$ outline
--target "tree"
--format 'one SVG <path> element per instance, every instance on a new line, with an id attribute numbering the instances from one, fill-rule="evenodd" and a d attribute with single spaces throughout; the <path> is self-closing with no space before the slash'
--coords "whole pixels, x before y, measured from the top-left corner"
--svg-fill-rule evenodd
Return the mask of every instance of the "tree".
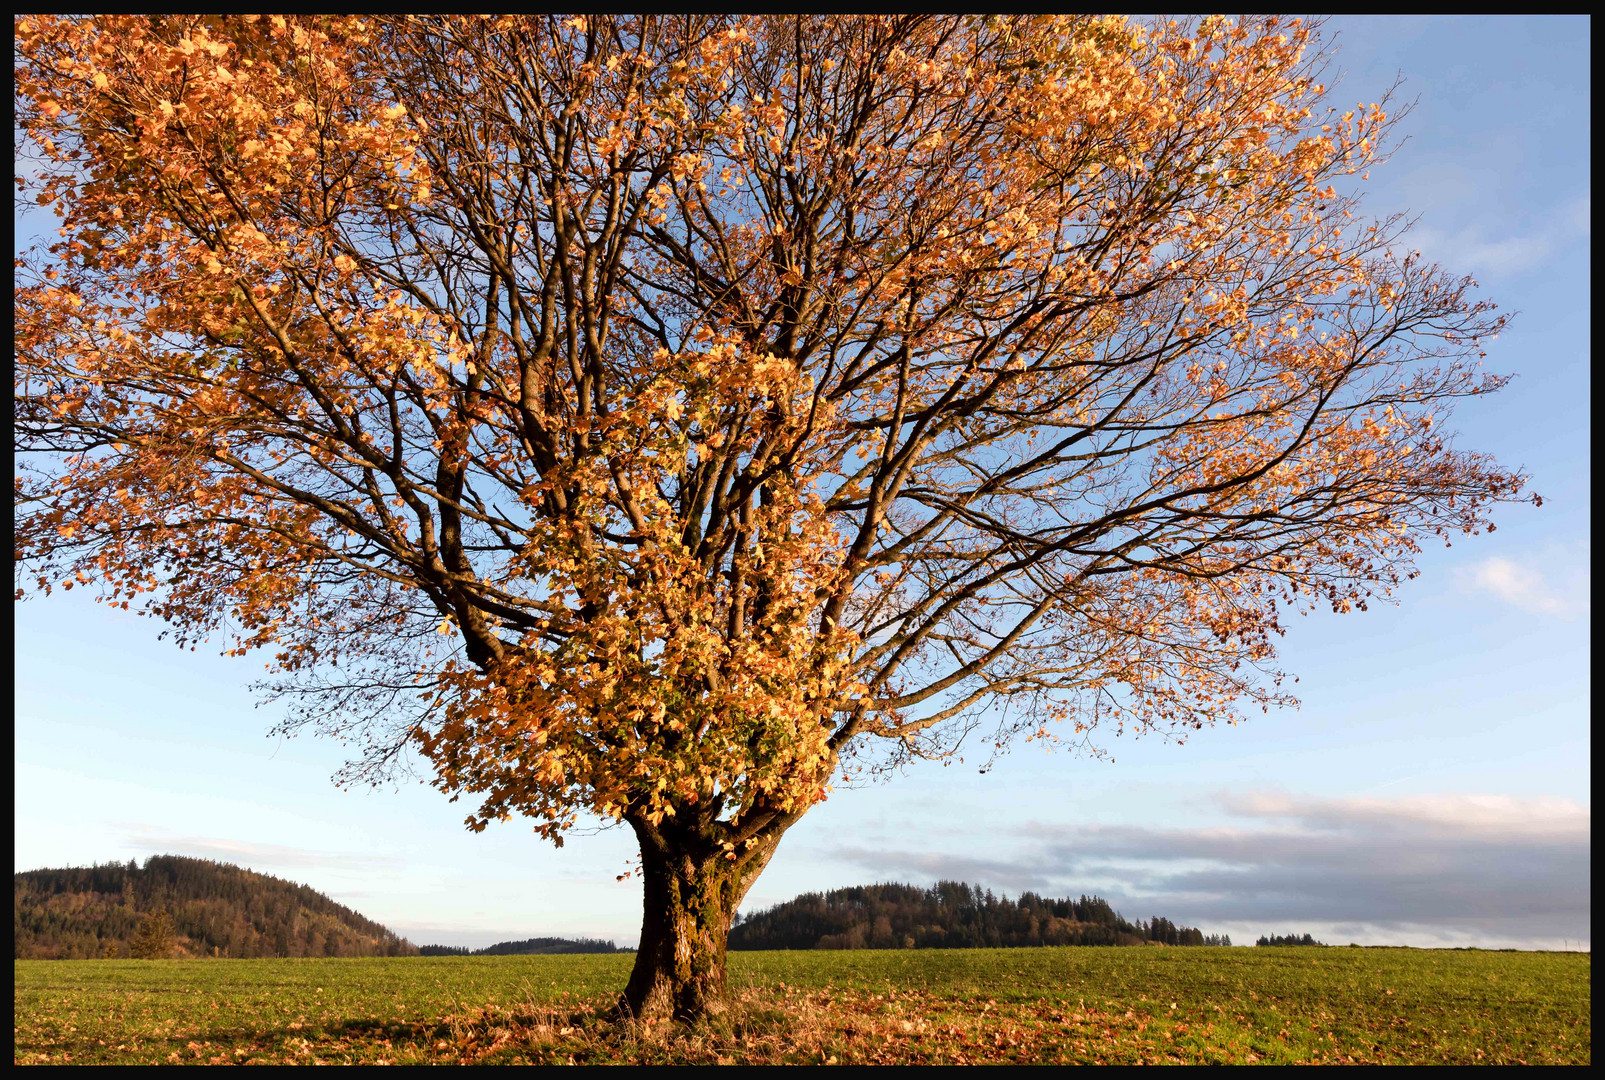
<path id="1" fill-rule="evenodd" d="M 348 778 L 373 778 L 418 751 L 443 792 L 477 799 L 470 828 L 520 814 L 555 842 L 582 814 L 629 824 L 641 843 L 645 916 L 625 1003 L 634 1014 L 700 1015 L 721 1001 L 729 918 L 786 831 L 842 777 L 952 753 L 970 729 L 997 720 L 990 742 L 1128 730 L 1176 734 L 1286 701 L 1272 649 L 1285 611 L 1362 608 L 1409 576 L 1422 538 L 1477 531 L 1525 482 L 1441 434 L 1453 401 L 1499 388 L 1474 362 L 1501 321 L 1460 282 L 1399 249 L 1402 222 L 1361 223 L 1351 191 L 1388 141 L 1387 102 L 1342 113 L 1323 108 L 1322 51 L 1310 26 L 1271 19 L 1138 26 L 1118 18 L 960 17 L 18 17 L 21 190 L 62 217 L 59 239 L 17 261 L 17 559 L 26 591 L 95 583 L 104 601 L 165 619 L 182 645 L 219 635 L 233 654 L 269 650 L 291 726 L 364 739 Z"/>
<path id="2" fill-rule="evenodd" d="M 155 911 L 146 915 L 142 921 L 138 931 L 130 945 L 130 954 L 133 958 L 146 959 L 163 959 L 169 956 L 173 943 L 173 929 L 171 920 L 165 911 Z"/>

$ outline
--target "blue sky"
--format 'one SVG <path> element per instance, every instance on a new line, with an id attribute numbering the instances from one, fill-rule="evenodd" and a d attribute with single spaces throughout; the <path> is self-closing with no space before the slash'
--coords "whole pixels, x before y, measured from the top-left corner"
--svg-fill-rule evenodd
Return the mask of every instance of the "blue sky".
<path id="1" fill-rule="evenodd" d="M 749 910 L 809 890 L 880 880 L 968 879 L 1004 892 L 1100 893 L 1130 918 L 1158 914 L 1245 942 L 1272 930 L 1364 943 L 1553 947 L 1590 938 L 1590 414 L 1590 22 L 1580 18 L 1340 18 L 1327 25 L 1339 38 L 1337 104 L 1374 100 L 1402 73 L 1408 141 L 1368 185 L 1370 211 L 1420 214 L 1413 244 L 1454 272 L 1469 272 L 1516 321 L 1489 349 L 1489 368 L 1518 375 L 1503 394 L 1468 404 L 1456 417 L 1464 443 L 1529 471 L 1545 505 L 1506 507 L 1493 534 L 1427 550 L 1400 606 L 1293 621 L 1280 651 L 1303 707 L 1196 734 L 1183 747 L 1154 738 L 1109 740 L 1112 761 L 1019 749 L 983 776 L 976 763 L 919 766 L 891 783 L 838 791 L 790 833 L 747 901 Z M 341 792 L 329 779 L 345 758 L 338 744 L 266 737 L 278 714 L 249 690 L 258 662 L 174 649 L 149 621 L 97 607 L 80 591 L 16 605 L 15 869 L 175 853 L 227 860 L 310 884 L 420 942 L 472 945 L 539 934 L 593 934 L 633 945 L 641 920 L 638 882 L 617 880 L 635 853 L 624 829 L 574 836 L 558 851 L 516 822 L 468 834 L 461 809 L 419 782 Z"/>

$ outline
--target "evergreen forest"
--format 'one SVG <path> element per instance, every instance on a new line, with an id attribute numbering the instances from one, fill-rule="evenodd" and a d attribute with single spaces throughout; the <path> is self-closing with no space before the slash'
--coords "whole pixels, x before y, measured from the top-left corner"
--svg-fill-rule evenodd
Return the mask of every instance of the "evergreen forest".
<path id="1" fill-rule="evenodd" d="M 224 863 L 164 854 L 136 862 L 15 873 L 15 958 L 237 957 L 479 956 L 629 952 L 604 939 L 541 937 L 502 942 L 480 949 L 435 945 L 418 946 L 307 886 Z M 1017 947 L 1047 946 L 1230 945 L 1230 938 L 1178 925 L 1159 915 L 1130 922 L 1097 896 L 1052 899 L 1028 891 L 1013 899 L 962 882 L 943 881 L 931 888 L 885 883 L 810 893 L 736 919 L 727 943 L 731 950 Z M 1319 945 L 1307 935 L 1261 938 L 1259 945 Z"/>
<path id="2" fill-rule="evenodd" d="M 1100 897 L 1082 895 L 1079 899 L 1050 899 L 1028 891 L 1013 900 L 962 882 L 942 881 L 930 889 L 903 884 L 879 884 L 803 894 L 788 902 L 738 918 L 727 943 L 731 950 L 788 949 L 945 948 L 1092 945 L 1231 945 L 1229 935 L 1209 935 L 1158 916 L 1133 922 L 1125 919 Z"/>
<path id="3" fill-rule="evenodd" d="M 74 959 L 141 956 L 265 958 L 270 957 L 341 957 L 417 955 L 417 948 L 398 935 L 307 886 L 224 863 L 163 854 L 144 861 L 19 872 L 14 875 L 14 959 Z"/>
<path id="4" fill-rule="evenodd" d="M 1325 946 L 1325 943 L 1315 940 L 1312 935 L 1306 932 L 1302 936 L 1293 934 L 1261 936 L 1256 941 L 1256 946 Z"/>

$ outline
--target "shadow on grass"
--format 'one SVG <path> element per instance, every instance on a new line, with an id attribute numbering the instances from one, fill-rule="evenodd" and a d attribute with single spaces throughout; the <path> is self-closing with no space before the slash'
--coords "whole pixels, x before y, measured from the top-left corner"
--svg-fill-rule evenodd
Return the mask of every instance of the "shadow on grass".
<path id="1" fill-rule="evenodd" d="M 559 1006 L 535 1005 L 488 1006 L 462 1014 L 417 1021 L 362 1019 L 325 1028 L 321 1045 L 338 1044 L 381 1048 L 394 1054 L 393 1059 L 515 1064 L 700 1064 L 821 1062 L 831 1058 L 829 1042 L 853 1032 L 826 1021 L 825 1013 L 806 1008 L 782 1008 L 748 993 L 739 995 L 728 1011 L 695 1024 L 619 1018 L 610 1001 Z"/>

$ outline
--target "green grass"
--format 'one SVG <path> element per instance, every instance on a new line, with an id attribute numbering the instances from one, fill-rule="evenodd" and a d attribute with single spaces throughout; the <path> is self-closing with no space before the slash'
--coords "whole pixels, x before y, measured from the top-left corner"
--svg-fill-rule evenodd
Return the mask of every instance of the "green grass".
<path id="1" fill-rule="evenodd" d="M 1590 957 L 1586 954 L 1294 948 L 1062 948 L 1054 949 L 737 953 L 729 961 L 737 1005 L 729 1014 L 698 1029 L 623 1028 L 600 1017 L 626 979 L 630 955 L 304 960 L 16 961 L 14 1059 L 19 1063 L 289 1062 L 907 1061 L 1587 1063 L 1590 1059 Z"/>

